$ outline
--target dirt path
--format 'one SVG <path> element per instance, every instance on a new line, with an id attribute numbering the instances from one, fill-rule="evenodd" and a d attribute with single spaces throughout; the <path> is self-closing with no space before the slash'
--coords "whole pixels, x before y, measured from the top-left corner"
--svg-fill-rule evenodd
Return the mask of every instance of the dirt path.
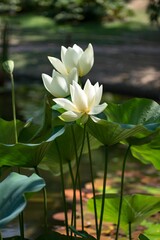
<path id="1" fill-rule="evenodd" d="M 93 67 L 90 73 L 86 77 L 92 80 L 90 81 L 103 83 L 105 91 L 114 93 L 123 94 L 131 96 L 152 98 L 160 101 L 160 46 L 156 46 L 153 44 L 137 44 L 135 45 L 127 44 L 124 45 L 106 45 L 100 46 L 94 45 L 95 57 L 95 62 Z M 52 71 L 52 67 L 46 57 L 52 53 L 59 57 L 60 47 L 55 44 L 51 43 L 46 46 L 43 44 L 37 44 L 33 46 L 29 45 L 24 45 L 11 47 L 10 50 L 12 54 L 33 54 L 34 58 L 30 60 L 28 55 L 29 67 L 28 65 L 27 70 L 22 68 L 15 69 L 15 73 L 18 80 L 21 81 L 28 82 L 28 79 L 31 79 L 35 82 L 42 83 L 41 76 L 42 72 L 46 73 L 50 75 Z M 41 54 L 41 58 L 36 59 L 37 54 Z M 86 45 L 82 46 L 85 50 Z"/>
<path id="2" fill-rule="evenodd" d="M 131 9 L 135 10 L 139 9 L 137 10 L 142 10 L 146 9 L 147 6 L 149 2 L 149 0 L 132 0 L 128 5 Z"/>

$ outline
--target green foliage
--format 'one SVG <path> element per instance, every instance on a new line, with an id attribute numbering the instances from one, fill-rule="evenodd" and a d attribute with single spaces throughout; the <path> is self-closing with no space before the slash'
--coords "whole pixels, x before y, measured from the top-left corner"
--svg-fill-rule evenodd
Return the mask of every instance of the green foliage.
<path id="1" fill-rule="evenodd" d="M 66 124 L 64 133 L 51 143 L 51 145 L 44 158 L 40 165 L 41 169 L 42 168 L 51 170 L 54 174 L 59 174 L 60 170 L 59 168 L 60 166 L 60 161 L 61 159 L 64 165 L 67 164 L 68 166 L 68 162 L 72 162 L 76 159 L 75 144 L 78 152 L 79 153 L 81 147 L 83 135 L 83 129 L 79 126 L 75 124 L 73 125 L 67 125 Z M 73 137 L 73 131 L 75 135 L 75 138 Z M 66 143 L 68 143 L 67 147 L 66 148 Z"/>
<path id="2" fill-rule="evenodd" d="M 105 19 L 108 21 L 121 20 L 125 19 L 126 17 L 131 16 L 133 15 L 133 11 L 127 8 L 125 2 L 122 0 L 117 1 L 108 0 L 103 2 L 107 2 L 105 3 L 106 9 L 106 14 Z"/>
<path id="3" fill-rule="evenodd" d="M 126 142 L 132 145 L 139 144 L 143 144 L 151 141 L 152 137 L 153 139 L 157 133 L 154 133 L 156 129 L 158 129 L 160 125 L 160 105 L 152 100 L 146 99 L 140 99 L 137 98 L 126 101 L 125 103 L 119 104 L 110 103 L 107 107 L 105 111 L 104 110 L 107 120 L 99 120 L 96 122 L 91 121 L 93 120 L 88 121 L 87 126 L 90 133 L 102 143 L 106 145 L 112 145 L 121 142 L 121 141 Z"/>
<path id="4" fill-rule="evenodd" d="M 3 12 L 12 12 L 10 11 L 19 12 L 40 12 L 55 19 L 58 22 L 73 22 L 71 21 L 80 22 L 84 21 L 87 22 L 89 21 L 94 22 L 101 21 L 105 20 L 112 21 L 116 19 L 123 19 L 132 13 L 127 8 L 124 0 L 113 0 L 115 1 L 107 0 L 88 0 L 90 1 L 82 0 L 40 0 L 42 1 L 34 0 L 14 0 L 11 5 L 9 0 L 1 0 L 0 3 L 1 9 L 3 9 Z"/>
<path id="5" fill-rule="evenodd" d="M 158 0 L 150 0 L 147 8 L 147 12 L 149 16 L 150 21 L 152 24 L 156 24 L 158 27 L 159 25 L 160 9 L 160 1 Z"/>
<path id="6" fill-rule="evenodd" d="M 99 141 L 105 145 L 106 145 L 110 146 L 115 144 L 130 137 L 131 136 L 133 136 L 142 131 L 143 131 L 143 127 L 141 126 L 126 126 L 124 127 L 117 123 L 113 122 L 109 122 L 105 120 L 101 120 L 97 122 L 96 123 L 91 120 L 89 122 L 88 120 L 87 126 L 89 133 L 99 140 Z"/>
<path id="7" fill-rule="evenodd" d="M 131 151 L 134 157 L 138 159 L 144 163 L 147 164 L 153 164 L 154 167 L 158 170 L 160 170 L 160 162 L 159 158 L 160 154 L 160 134 L 158 134 L 148 143 L 143 145 L 137 146 L 135 145 L 131 147 Z"/>
<path id="8" fill-rule="evenodd" d="M 149 221 L 144 220 L 142 223 L 142 227 L 143 226 L 146 228 L 144 232 L 144 234 L 146 238 L 146 240 L 148 239 L 150 240 L 154 239 L 155 240 L 159 240 L 160 232 L 160 224 L 158 223 L 156 223 Z"/>
<path id="9" fill-rule="evenodd" d="M 130 144 L 133 145 L 141 145 L 146 143 L 150 141 L 154 138 L 157 133 L 160 126 L 160 107 L 158 103 L 150 99 L 147 99 L 133 98 L 121 104 L 112 104 L 114 103 L 109 104 L 105 111 L 105 113 L 109 122 L 114 122 L 119 124 L 123 128 L 128 128 L 126 129 L 132 128 L 135 126 L 141 126 L 141 131 L 134 136 L 129 137 L 126 141 Z"/>
<path id="10" fill-rule="evenodd" d="M 149 240 L 145 235 L 141 234 L 139 236 L 139 240 Z"/>
<path id="11" fill-rule="evenodd" d="M 1 119 L 1 122 L 6 124 L 1 124 L 0 128 L 4 131 L 6 136 L 5 141 L 4 143 L 4 141 L 0 143 L 0 157 L 1 161 L 0 162 L 0 166 L 9 166 L 30 167 L 35 167 L 38 165 L 45 155 L 52 141 L 56 138 L 63 133 L 63 128 L 62 128 L 58 131 L 53 132 L 51 136 L 45 141 L 42 141 L 38 143 L 24 143 L 20 142 L 16 144 L 14 143 L 10 144 L 10 136 L 12 132 L 9 130 L 13 128 L 13 123 L 11 122 L 3 121 Z"/>
<path id="12" fill-rule="evenodd" d="M 123 125 L 128 124 L 133 125 L 137 125 L 141 124 L 149 130 L 154 130 L 154 127 L 158 127 L 156 123 L 160 124 L 160 105 L 156 102 L 150 99 L 133 98 L 129 100 L 128 100 L 121 104 L 117 104 L 111 103 L 108 106 L 105 111 L 107 117 L 109 122 L 110 121 L 117 122 Z"/>
<path id="13" fill-rule="evenodd" d="M 54 17 L 55 21 L 59 23 L 66 23 L 75 21 L 76 22 L 81 21 L 83 17 L 82 13 L 82 9 L 80 5 L 80 1 L 76 0 L 67 0 L 69 1 L 63 0 L 59 0 L 61 1 L 56 1 L 55 4 L 54 8 L 54 12 L 51 11 L 51 16 Z"/>
<path id="14" fill-rule="evenodd" d="M 12 172 L 7 178 L 0 183 L 0 193 L 1 191 L 0 206 L 1 211 L 0 214 L 0 229 L 16 217 L 17 217 L 19 213 L 21 213 L 26 206 L 27 202 L 26 201 L 25 194 L 28 193 L 32 192 L 36 192 L 42 189 L 45 185 L 45 184 L 44 180 L 35 174 L 34 174 L 29 177 Z"/>
<path id="15" fill-rule="evenodd" d="M 109 21 L 117 19 L 123 19 L 130 14 L 132 13 L 127 9 L 123 0 L 119 1 L 101 0 L 91 0 L 87 1 L 83 0 L 71 0 L 67 1 L 63 0 L 60 0 L 55 3 L 55 7 L 57 12 L 55 18 L 56 21 L 61 22 L 79 21 L 88 22 L 97 22 L 105 20 L 109 20 Z"/>
<path id="16" fill-rule="evenodd" d="M 1 118 L 0 119 L 0 133 L 1 131 L 0 138 L 0 144 L 6 144 L 10 145 L 15 143 L 15 139 L 14 126 L 14 121 L 7 121 Z M 21 122 L 23 121 L 18 120 L 16 121 L 17 129 L 17 133 L 18 137 L 21 131 L 25 126 L 25 123 Z"/>
<path id="17" fill-rule="evenodd" d="M 160 210 L 160 197 L 157 197 L 149 195 L 136 194 L 134 195 L 129 195 L 123 196 L 123 201 L 121 215 L 121 223 L 120 225 L 123 230 L 127 233 L 128 232 L 129 224 L 131 224 L 131 228 L 133 229 L 140 224 L 143 220 L 152 215 Z M 104 221 L 108 222 L 112 222 L 116 224 L 117 224 L 118 218 L 118 213 L 120 197 L 116 194 L 107 194 L 105 198 L 105 208 Z M 100 215 L 102 199 L 101 196 L 96 196 L 96 203 L 99 216 Z M 93 212 L 94 210 L 93 203 L 93 199 L 89 199 L 88 202 L 88 209 Z"/>
<path id="18" fill-rule="evenodd" d="M 21 1 L 22 0 L 13 0 L 15 1 L 7 0 L 0 0 L 0 10 L 2 14 L 6 14 L 10 13 L 8 14 L 14 13 L 19 11 L 19 5 Z"/>

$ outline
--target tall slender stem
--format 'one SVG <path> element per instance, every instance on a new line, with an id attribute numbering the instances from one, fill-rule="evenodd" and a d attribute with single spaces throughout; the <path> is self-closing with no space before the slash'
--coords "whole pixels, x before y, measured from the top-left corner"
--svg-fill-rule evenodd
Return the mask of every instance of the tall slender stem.
<path id="1" fill-rule="evenodd" d="M 74 177 L 70 161 L 68 161 L 69 170 L 72 182 L 73 192 L 73 199 L 77 200 L 76 199 L 76 192 L 74 188 Z M 74 227 L 76 224 L 76 201 L 75 201 L 73 202 L 72 203 L 72 210 L 71 223 L 71 227 L 73 224 L 73 220 L 74 222 Z"/>
<path id="2" fill-rule="evenodd" d="M 81 220 L 82 230 L 84 230 L 84 221 L 83 206 L 82 192 L 81 185 L 81 180 L 79 172 L 78 173 L 78 184 L 79 186 L 80 200 L 81 216 Z M 76 163 L 78 166 L 78 154 L 76 140 L 74 130 L 72 125 L 71 130 L 72 130 L 73 142 L 75 151 L 76 159 Z M 73 187 L 74 193 L 74 195 L 75 193 L 74 198 L 76 198 L 76 188 Z"/>
<path id="3" fill-rule="evenodd" d="M 74 189 L 76 189 L 77 185 L 78 178 L 79 172 L 80 163 L 83 151 L 85 139 L 86 131 L 86 125 L 84 125 L 83 134 L 82 142 L 81 147 L 81 148 L 79 156 L 77 156 L 77 167 L 75 177 L 74 185 Z M 75 207 L 76 203 L 76 196 L 74 193 L 73 200 L 74 201 L 72 201 Z M 73 213 L 72 211 L 72 215 L 73 217 Z"/>
<path id="4" fill-rule="evenodd" d="M 124 178 L 126 163 L 128 155 L 131 145 L 129 145 L 125 154 L 122 167 L 121 183 L 120 199 L 119 208 L 118 217 L 117 228 L 116 232 L 116 236 L 115 240 L 118 240 L 118 237 L 120 225 L 121 212 L 122 208 L 123 199 L 124 183 Z"/>
<path id="5" fill-rule="evenodd" d="M 75 186 L 77 186 L 78 175 L 79 171 L 80 163 L 83 151 L 85 139 L 86 129 L 86 125 L 84 125 L 83 136 L 81 148 L 80 154 L 79 154 L 77 166 L 75 178 Z"/>
<path id="6" fill-rule="evenodd" d="M 13 114 L 14 128 L 15 139 L 15 143 L 18 143 L 17 127 L 16 122 L 16 110 L 15 95 L 15 91 L 14 78 L 12 73 L 10 73 L 11 82 L 12 90 L 12 108 Z"/>
<path id="7" fill-rule="evenodd" d="M 48 226 L 48 220 L 47 213 L 48 209 L 47 202 L 47 194 L 46 187 L 44 187 L 43 190 L 43 202 L 44 216 L 44 222 L 45 232 L 47 232 Z M 35 172 L 36 172 L 39 177 L 40 175 L 38 168 L 39 167 L 35 167 Z"/>
<path id="8" fill-rule="evenodd" d="M 88 150 L 89 160 L 90 166 L 91 180 L 92 186 L 93 198 L 94 208 L 95 220 L 96 230 L 97 240 L 99 235 L 98 232 L 98 218 L 97 213 L 96 198 L 95 189 L 94 182 L 94 178 L 92 164 L 92 160 L 91 151 L 90 144 L 89 135 L 87 131 L 87 140 Z"/>
<path id="9" fill-rule="evenodd" d="M 105 201 L 106 185 L 107 178 L 108 164 L 108 146 L 105 146 L 105 157 L 104 170 L 103 185 L 102 200 L 101 210 L 100 219 L 99 226 L 98 237 L 97 239 L 99 240 L 101 236 L 101 232 L 103 220 L 104 211 Z"/>
<path id="10" fill-rule="evenodd" d="M 19 215 L 19 219 L 20 231 L 20 235 L 22 240 L 24 240 L 24 218 L 23 213 L 22 211 Z"/>
<path id="11" fill-rule="evenodd" d="M 42 191 L 43 191 L 44 201 L 44 221 L 45 227 L 46 233 L 48 228 L 48 224 L 47 209 L 48 209 L 47 202 L 47 194 L 46 187 L 44 187 Z"/>
<path id="12" fill-rule="evenodd" d="M 19 143 L 18 142 L 17 124 L 16 123 L 16 108 L 15 93 L 15 87 L 13 74 L 12 72 L 10 73 L 11 83 L 12 99 L 12 108 L 13 116 L 14 130 L 15 144 Z M 24 218 L 23 213 L 22 211 L 19 215 L 19 219 L 20 231 L 21 238 L 24 239 Z M 20 174 L 20 167 L 18 170 Z"/>
<path id="13" fill-rule="evenodd" d="M 132 240 L 132 233 L 131 226 L 131 222 L 129 222 L 128 224 L 129 230 L 128 228 L 129 232 L 129 240 Z"/>
<path id="14" fill-rule="evenodd" d="M 81 223 L 82 231 L 84 231 L 84 217 L 83 208 L 83 204 L 82 191 L 81 186 L 80 182 L 81 184 L 80 174 L 78 178 L 79 186 L 80 200 L 80 204 L 81 218 Z"/>
<path id="15" fill-rule="evenodd" d="M 65 224 L 67 237 L 69 237 L 69 233 L 68 222 L 67 207 L 65 192 L 64 176 L 63 170 L 63 166 L 62 159 L 59 147 L 57 140 L 55 140 L 56 145 L 59 157 L 60 163 L 60 171 L 61 175 L 60 173 L 61 179 L 62 189 L 62 193 L 64 208 L 65 220 Z"/>

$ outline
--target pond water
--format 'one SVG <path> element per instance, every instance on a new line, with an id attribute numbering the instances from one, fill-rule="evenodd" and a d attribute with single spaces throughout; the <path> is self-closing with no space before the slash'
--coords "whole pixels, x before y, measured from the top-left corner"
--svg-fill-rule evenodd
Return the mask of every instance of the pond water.
<path id="1" fill-rule="evenodd" d="M 30 118 L 34 117 L 38 123 L 40 120 L 39 116 L 43 106 L 43 101 L 45 93 L 44 87 L 40 85 L 23 85 L 16 88 L 16 98 L 17 118 L 21 119 L 25 121 Z M 55 229 L 59 226 L 65 225 L 63 219 L 59 219 L 53 218 L 53 215 L 63 211 L 63 204 L 61 190 L 61 182 L 59 176 L 54 176 L 52 172 L 40 170 L 41 176 L 45 179 L 47 187 L 48 215 L 48 221 L 51 229 Z M 25 228 L 25 236 L 30 239 L 33 239 L 38 236 L 43 228 L 43 196 L 42 191 L 34 195 L 29 202 L 24 212 Z M 122 160 L 126 149 L 124 146 L 118 145 L 115 151 L 115 146 L 111 147 L 109 154 L 109 162 L 108 179 L 113 183 L 113 187 L 112 191 L 117 191 L 120 180 Z M 139 178 L 148 171 L 148 175 L 155 174 L 152 167 L 142 167 L 142 164 L 130 156 L 127 166 L 128 171 L 131 169 L 133 174 L 128 177 L 128 187 L 126 187 L 126 191 L 131 192 L 135 190 L 135 184 L 133 188 L 132 182 L 137 181 L 137 175 L 134 173 L 141 169 L 143 170 L 138 178 Z M 95 180 L 98 182 L 97 189 L 101 189 L 102 185 L 102 179 L 104 166 L 103 157 L 104 156 L 103 147 L 93 152 L 93 169 Z M 9 89 L 6 91 L 2 91 L 0 95 L 0 117 L 8 120 L 12 120 L 11 94 Z M 83 156 L 80 168 L 80 173 L 82 181 L 82 185 L 85 192 L 89 192 L 90 188 L 89 186 L 91 179 L 89 169 L 89 164 L 88 157 L 85 155 Z M 20 234 L 17 219 L 10 223 L 7 227 L 2 230 L 2 236 L 6 237 Z M 71 177 L 67 171 L 65 174 L 65 185 L 68 190 L 72 185 Z M 108 93 L 107 98 L 110 101 L 122 101 L 124 97 L 114 96 Z M 22 172 L 29 175 L 34 171 L 23 169 Z M 68 207 L 71 208 L 71 197 L 68 200 Z"/>

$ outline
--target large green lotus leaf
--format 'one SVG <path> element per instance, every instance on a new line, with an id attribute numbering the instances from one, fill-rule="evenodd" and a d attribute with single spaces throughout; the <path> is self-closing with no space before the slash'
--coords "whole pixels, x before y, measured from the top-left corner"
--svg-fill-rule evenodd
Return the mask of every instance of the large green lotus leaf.
<path id="1" fill-rule="evenodd" d="M 127 128 L 120 125 L 120 124 L 113 122 L 109 122 L 106 120 L 100 120 L 96 122 L 92 121 L 90 118 L 89 121 L 87 123 L 87 128 L 88 132 L 96 138 L 102 143 L 105 145 L 109 145 L 107 146 L 113 145 L 119 142 L 137 134 L 144 130 L 144 127 L 140 125 L 134 126 L 127 126 Z"/>
<path id="2" fill-rule="evenodd" d="M 5 179 L 0 183 L 0 191 L 1 195 L 0 200 L 0 210 L 1 208 L 0 215 L 0 228 L 4 227 L 4 226 L 12 220 L 19 215 L 19 213 L 23 211 L 27 203 L 26 201 L 25 194 L 26 193 L 36 192 L 42 189 L 45 185 L 45 184 L 44 180 L 37 175 L 33 174 L 29 177 L 22 175 L 13 172 Z"/>
<path id="3" fill-rule="evenodd" d="M 19 141 L 24 143 L 28 142 L 37 143 L 44 141 L 51 135 L 52 129 L 54 129 L 52 122 L 52 110 L 49 105 L 47 98 L 45 96 L 44 101 L 44 105 L 42 111 L 40 111 L 39 116 L 39 122 L 37 123 L 33 117 L 33 119 L 29 119 L 25 126 L 20 133 L 19 140 Z"/>
<path id="4" fill-rule="evenodd" d="M 52 136 L 44 142 L 39 143 L 35 144 L 20 143 L 14 144 L 0 144 L 0 167 L 5 166 L 9 166 L 28 167 L 36 167 L 44 157 L 50 146 L 52 142 L 53 141 L 58 137 L 63 134 L 64 130 L 64 128 L 59 129 L 61 130 L 55 132 Z"/>
<path id="5" fill-rule="evenodd" d="M 141 225 L 145 227 L 144 233 L 146 237 L 148 237 L 147 239 L 153 240 L 151 239 L 158 240 L 159 240 L 160 232 L 160 224 L 158 223 L 156 223 L 144 220 Z"/>
<path id="6" fill-rule="evenodd" d="M 160 134 L 156 136 L 155 137 L 152 141 L 147 144 L 146 144 L 139 146 L 132 146 L 131 148 L 131 152 L 133 156 L 141 161 L 146 164 L 148 164 L 152 163 L 157 170 L 160 170 Z"/>
<path id="7" fill-rule="evenodd" d="M 150 130 L 153 130 L 159 126 L 160 126 L 160 105 L 156 102 L 152 100 L 148 99 L 137 98 L 133 98 L 121 104 L 117 104 L 109 103 L 106 109 L 105 108 L 105 113 L 109 121 L 116 122 L 122 124 L 126 124 L 139 125 L 139 124 L 143 125 Z"/>
<path id="8" fill-rule="evenodd" d="M 150 143 L 158 134 L 159 136 L 160 128 L 157 128 L 156 130 L 152 132 L 147 130 L 148 129 L 144 129 L 146 130 L 139 133 L 134 136 L 132 136 L 127 139 L 126 140 L 127 143 L 133 146 L 133 145 L 137 146 L 141 146 L 141 145 Z"/>
<path id="9" fill-rule="evenodd" d="M 135 194 L 137 195 L 127 195 L 123 197 L 123 202 L 121 214 L 121 222 L 120 226 L 127 234 L 128 230 L 128 224 L 131 223 L 132 230 L 138 225 L 145 219 L 153 214 L 157 213 L 160 209 L 160 197 L 157 197 L 149 195 Z M 119 207 L 120 197 L 115 194 L 107 194 L 105 199 L 104 220 L 104 221 L 111 222 L 115 224 L 117 224 L 118 218 L 118 211 Z M 99 217 L 100 215 L 101 206 L 102 200 L 102 196 L 97 196 L 96 198 L 96 202 L 98 213 Z M 89 199 L 91 200 L 88 200 L 88 209 L 93 212 L 94 212 L 93 199 Z"/>
<path id="10" fill-rule="evenodd" d="M 49 169 L 53 171 L 53 173 L 54 173 L 58 174 L 59 170 L 60 162 L 60 157 L 61 159 L 63 164 L 68 164 L 66 163 L 71 162 L 76 159 L 76 155 L 74 141 L 75 141 L 78 155 L 79 153 L 81 148 L 83 136 L 83 132 L 84 132 L 83 128 L 76 124 L 70 125 L 71 124 L 67 125 L 66 124 L 65 131 L 62 135 L 55 139 L 56 140 L 52 142 L 48 152 L 47 153 L 42 161 L 40 165 L 41 168 Z M 75 140 L 74 140 L 73 136 L 73 132 L 74 132 Z"/>
<path id="11" fill-rule="evenodd" d="M 14 121 L 7 121 L 1 118 L 0 119 L 0 143 L 9 144 L 11 144 L 15 143 L 15 134 L 14 125 Z M 25 124 L 22 122 L 18 120 L 16 122 L 17 130 L 17 134 L 18 136 L 20 132 L 23 128 Z"/>
<path id="12" fill-rule="evenodd" d="M 159 128 L 160 130 L 160 105 L 156 102 L 152 100 L 149 99 L 133 98 L 121 104 L 117 104 L 109 103 L 107 108 L 104 111 L 106 115 L 109 122 L 115 122 L 119 124 L 122 128 L 126 129 L 130 127 L 134 127 L 138 125 L 140 125 L 144 127 L 142 131 L 138 132 L 132 136 L 129 136 L 131 137 L 125 139 L 124 143 L 128 143 L 131 145 L 141 145 L 146 143 L 150 141 L 150 137 L 151 139 L 154 132 L 155 135 L 157 130 L 157 133 Z"/>

